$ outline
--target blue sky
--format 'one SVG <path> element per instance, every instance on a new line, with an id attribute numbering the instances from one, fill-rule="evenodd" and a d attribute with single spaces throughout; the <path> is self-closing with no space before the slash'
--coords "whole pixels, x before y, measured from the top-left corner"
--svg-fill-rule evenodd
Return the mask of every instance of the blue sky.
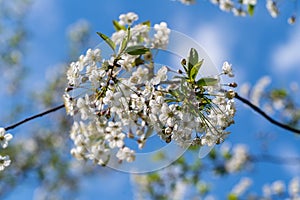
<path id="1" fill-rule="evenodd" d="M 137 13 L 141 21 L 149 20 L 153 23 L 166 22 L 171 29 L 182 32 L 196 40 L 206 51 L 216 65 L 220 68 L 223 61 L 228 61 L 232 63 L 236 75 L 235 79 L 237 83 L 249 82 L 253 85 L 261 76 L 268 75 L 272 76 L 272 87 L 288 87 L 291 81 L 299 81 L 300 69 L 300 58 L 299 54 L 300 42 L 300 27 L 297 23 L 293 26 L 287 25 L 287 19 L 291 13 L 288 6 L 283 5 L 285 9 L 277 20 L 270 17 L 263 2 L 257 7 L 254 17 L 238 18 L 226 13 L 222 12 L 208 1 L 198 1 L 194 6 L 186 6 L 174 1 L 166 0 L 151 0 L 145 1 L 137 0 L 123 1 L 125 0 L 103 1 L 92 0 L 83 2 L 78 0 L 43 0 L 35 3 L 27 21 L 32 33 L 26 61 L 31 67 L 31 78 L 35 80 L 34 86 L 43 85 L 43 81 L 52 66 L 66 59 L 67 55 L 66 31 L 69 25 L 80 19 L 86 19 L 91 23 L 93 32 L 99 31 L 108 35 L 113 32 L 112 19 L 118 19 L 119 14 L 131 11 Z M 230 143 L 246 143 L 251 145 L 251 152 L 259 152 L 260 143 L 254 135 L 259 131 L 264 131 L 270 133 L 276 133 L 276 142 L 272 143 L 273 153 L 283 155 L 300 155 L 299 144 L 299 139 L 295 138 L 292 134 L 270 125 L 267 121 L 239 103 L 237 109 L 236 124 L 230 128 L 233 134 L 229 137 Z M 100 172 L 97 176 L 83 181 L 79 199 L 89 199 L 101 196 L 104 200 L 109 198 L 116 199 L 132 199 L 132 190 L 128 174 L 109 170 L 109 175 Z M 249 176 L 253 176 L 259 187 L 262 181 L 272 181 L 278 179 L 288 180 L 299 172 L 299 168 L 282 167 L 276 175 L 271 169 L 273 165 L 263 165 Z M 31 183 L 27 186 L 21 185 L 18 194 L 13 194 L 7 199 L 15 199 L 24 194 L 30 198 L 34 196 L 35 183 Z M 221 181 L 215 186 L 221 188 L 225 182 Z"/>

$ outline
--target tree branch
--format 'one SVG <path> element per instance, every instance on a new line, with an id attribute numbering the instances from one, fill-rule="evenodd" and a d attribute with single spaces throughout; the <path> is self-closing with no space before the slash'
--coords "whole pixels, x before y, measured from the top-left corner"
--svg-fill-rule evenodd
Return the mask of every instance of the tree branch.
<path id="1" fill-rule="evenodd" d="M 260 108 L 253 104 L 248 100 L 238 95 L 238 93 L 235 93 L 235 98 L 246 104 L 250 107 L 255 111 L 261 115 L 270 122 L 275 125 L 280 127 L 284 129 L 295 133 L 300 134 L 300 130 L 287 125 L 277 121 L 272 118 L 263 111 Z"/>
<path id="2" fill-rule="evenodd" d="M 18 126 L 22 124 L 32 120 L 36 118 L 41 117 L 48 114 L 56 111 L 65 107 L 64 104 L 62 104 L 58 106 L 51 109 L 47 110 L 43 112 L 27 118 L 21 121 L 9 126 L 4 128 L 7 131 L 11 129 L 13 129 Z"/>
<path id="3" fill-rule="evenodd" d="M 263 111 L 260 108 L 253 104 L 248 100 L 238 95 L 238 93 L 235 93 L 235 98 L 247 105 L 255 111 L 261 115 L 270 122 L 275 125 L 280 127 L 284 129 L 295 133 L 300 134 L 300 130 L 287 125 L 277 121 L 272 118 Z M 4 128 L 6 131 L 14 128 L 22 124 L 32 120 L 36 118 L 41 117 L 48 114 L 56 111 L 65 107 L 64 104 L 61 104 L 61 105 L 45 111 L 36 115 L 29 117 L 21 121 L 9 126 Z"/>
<path id="4" fill-rule="evenodd" d="M 300 164 L 300 157 L 282 157 L 265 154 L 261 154 L 263 155 L 250 156 L 249 159 L 250 161 L 257 162 L 264 162 L 277 164 L 290 165 L 296 165 Z"/>

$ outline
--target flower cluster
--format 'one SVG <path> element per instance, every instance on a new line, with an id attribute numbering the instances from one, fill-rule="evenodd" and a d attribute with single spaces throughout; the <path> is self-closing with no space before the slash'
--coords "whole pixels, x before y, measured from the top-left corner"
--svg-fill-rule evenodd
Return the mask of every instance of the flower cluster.
<path id="1" fill-rule="evenodd" d="M 249 158 L 249 154 L 247 146 L 240 144 L 237 145 L 233 147 L 231 158 L 226 161 L 225 166 L 226 171 L 231 173 L 236 172 L 244 168 L 245 164 L 246 165 Z"/>
<path id="2" fill-rule="evenodd" d="M 0 127 L 0 144 L 3 149 L 7 148 L 8 144 L 8 143 L 13 137 L 10 133 L 6 133 L 6 130 L 4 128 Z M 7 167 L 10 165 L 11 161 L 8 155 L 2 156 L 0 154 L 0 171 L 2 171 Z"/>
<path id="3" fill-rule="evenodd" d="M 287 199 L 291 199 L 295 200 L 300 198 L 300 181 L 299 177 L 293 177 L 295 178 L 291 179 L 289 183 L 287 189 L 284 182 L 280 180 L 277 180 L 270 184 L 265 184 L 262 189 L 263 195 L 265 199 L 272 199 L 278 197 L 283 197 L 281 196 L 285 193 L 288 193 L 289 198 Z"/>
<path id="4" fill-rule="evenodd" d="M 240 16 L 253 15 L 255 6 L 256 6 L 257 2 L 256 0 L 243 0 L 236 2 L 235 2 L 231 0 L 211 0 L 212 3 L 219 6 L 219 8 L 223 11 L 227 12 L 231 12 L 236 16 Z"/>
<path id="5" fill-rule="evenodd" d="M 213 4 L 217 5 L 220 9 L 221 10 L 227 12 L 231 12 L 236 16 L 240 16 L 244 17 L 248 15 L 252 16 L 254 13 L 255 8 L 257 4 L 257 0 L 241 0 L 237 1 L 231 0 L 210 0 Z M 271 17 L 276 18 L 279 14 L 278 0 L 266 0 L 266 8 Z M 196 0 L 177 0 L 184 4 L 189 5 L 194 4 Z M 288 23 L 290 24 L 294 24 L 296 20 L 296 16 L 292 14 L 292 16 L 288 18 Z"/>
<path id="6" fill-rule="evenodd" d="M 247 177 L 243 177 L 239 182 L 238 184 L 234 186 L 231 192 L 230 196 L 235 197 L 239 197 L 243 195 L 247 189 L 251 186 L 252 182 L 252 180 L 251 179 Z"/>
<path id="7" fill-rule="evenodd" d="M 120 161 L 132 162 L 135 158 L 135 150 L 129 145 L 131 140 L 136 141 L 141 150 L 154 131 L 163 140 L 168 143 L 174 141 L 183 146 L 192 145 L 207 145 L 211 146 L 222 142 L 229 133 L 225 129 L 233 123 L 233 117 L 235 113 L 235 108 L 233 98 L 235 93 L 231 90 L 227 91 L 221 87 L 220 80 L 221 75 L 233 76 L 231 65 L 225 63 L 221 74 L 211 77 L 198 78 L 198 72 L 203 62 L 195 49 L 191 49 L 188 58 L 181 61 L 184 71 L 180 70 L 176 72 L 167 66 L 156 66 L 154 60 L 155 52 L 167 48 L 170 31 L 165 22 L 154 25 L 154 35 L 151 36 L 149 22 L 141 23 L 133 26 L 133 22 L 139 18 L 133 12 L 120 16 L 120 21 L 114 21 L 116 32 L 112 35 L 111 39 L 103 34 L 97 33 L 112 48 L 112 55 L 108 58 L 101 58 L 101 49 L 89 49 L 85 55 L 80 56 L 78 61 L 71 63 L 67 72 L 68 86 L 64 95 L 65 105 L 68 114 L 75 117 L 70 136 L 76 146 L 70 152 L 78 159 L 89 159 L 100 165 L 106 165 L 112 156 L 116 157 Z"/>

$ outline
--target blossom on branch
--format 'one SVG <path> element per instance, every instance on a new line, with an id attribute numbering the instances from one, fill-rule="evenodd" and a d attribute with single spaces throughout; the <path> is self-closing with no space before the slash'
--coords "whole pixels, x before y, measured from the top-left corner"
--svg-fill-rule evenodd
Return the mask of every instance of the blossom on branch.
<path id="1" fill-rule="evenodd" d="M 3 170 L 10 165 L 11 161 L 9 157 L 10 156 L 1 156 L 0 154 L 0 171 L 4 171 Z"/>
<path id="2" fill-rule="evenodd" d="M 70 134 L 75 146 L 71 151 L 72 155 L 78 159 L 89 159 L 101 165 L 106 165 L 112 157 L 116 158 L 120 161 L 134 162 L 136 151 L 132 141 L 136 143 L 138 148 L 142 149 L 147 142 L 150 135 L 154 132 L 164 141 L 168 143 L 173 141 L 184 147 L 195 144 L 194 140 L 201 141 L 196 144 L 201 146 L 218 144 L 225 140 L 229 132 L 225 129 L 234 123 L 233 119 L 235 112 L 234 101 L 220 82 L 220 76 L 224 74 L 232 77 L 231 64 L 224 63 L 223 72 L 219 75 L 199 78 L 198 73 L 204 61 L 200 59 L 196 50 L 192 47 L 187 58 L 182 60 L 183 72 L 177 73 L 168 66 L 155 65 L 155 56 L 158 52 L 167 48 L 169 41 L 170 30 L 165 22 L 155 24 L 153 29 L 154 33 L 151 33 L 150 22 L 144 22 L 136 25 L 132 23 L 139 18 L 133 13 L 120 15 L 120 21 L 113 21 L 116 31 L 111 38 L 101 33 L 97 33 L 111 49 L 110 58 L 102 56 L 102 49 L 89 49 L 85 55 L 80 56 L 78 62 L 72 62 L 67 73 L 68 85 L 64 94 L 65 106 L 68 114 L 74 117 L 74 123 Z"/>
<path id="3" fill-rule="evenodd" d="M 6 148 L 8 146 L 8 142 L 14 137 L 9 133 L 6 133 L 5 129 L 4 128 L 0 128 L 0 144 L 2 148 Z"/>

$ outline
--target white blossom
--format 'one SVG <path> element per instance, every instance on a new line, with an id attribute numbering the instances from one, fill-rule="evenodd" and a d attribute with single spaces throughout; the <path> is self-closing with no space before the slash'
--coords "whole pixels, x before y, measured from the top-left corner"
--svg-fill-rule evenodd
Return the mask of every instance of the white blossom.
<path id="1" fill-rule="evenodd" d="M 121 161 L 133 162 L 135 158 L 135 149 L 128 146 L 127 140 L 131 139 L 137 143 L 137 148 L 143 148 L 148 141 L 149 136 L 154 132 L 167 143 L 173 141 L 182 146 L 190 145 L 195 139 L 196 134 L 199 141 L 197 145 L 205 145 L 212 146 L 223 141 L 229 133 L 226 128 L 232 124 L 235 111 L 235 107 L 232 95 L 228 95 L 231 91 L 226 92 L 220 82 L 220 76 L 224 75 L 233 76 L 231 65 L 225 63 L 221 74 L 213 76 L 217 83 L 213 85 L 203 86 L 202 90 L 196 91 L 200 88 L 195 87 L 194 83 L 186 81 L 186 74 L 181 75 L 182 79 L 174 77 L 174 73 L 169 67 L 157 65 L 152 66 L 152 54 L 149 58 L 144 55 L 130 55 L 125 49 L 133 45 L 142 45 L 150 50 L 146 52 L 150 54 L 154 50 L 166 48 L 169 41 L 170 30 L 165 22 L 154 25 L 154 36 L 150 35 L 148 26 L 143 24 L 133 25 L 138 18 L 134 13 L 128 13 L 120 16 L 120 25 L 131 25 L 131 32 L 127 46 L 122 48 L 121 44 L 128 32 L 124 30 L 119 30 L 112 34 L 112 40 L 119 48 L 119 52 L 107 58 L 102 58 L 100 49 L 90 49 L 75 62 L 71 63 L 67 72 L 68 85 L 63 96 L 67 113 L 73 117 L 74 122 L 70 132 L 70 137 L 75 145 L 70 152 L 76 159 L 83 160 L 89 159 L 100 165 L 107 165 L 111 156 L 115 156 Z M 141 62 L 136 63 L 136 59 L 140 59 Z M 183 81 L 177 85 L 178 80 Z M 240 168 L 241 163 L 236 163 Z"/>
<path id="2" fill-rule="evenodd" d="M 256 5 L 257 4 L 257 0 L 242 0 L 242 4 L 247 5 Z"/>
<path id="3" fill-rule="evenodd" d="M 267 198 L 270 198 L 272 194 L 272 189 L 270 185 L 268 184 L 264 184 L 262 188 L 263 196 Z"/>
<path id="4" fill-rule="evenodd" d="M 228 172 L 235 172 L 239 170 L 244 166 L 248 159 L 248 150 L 246 146 L 244 145 L 239 144 L 233 147 L 233 153 L 230 159 L 225 163 L 225 167 Z"/>
<path id="5" fill-rule="evenodd" d="M 124 148 L 119 149 L 119 151 L 118 151 L 116 156 L 121 160 L 126 160 L 128 162 L 133 162 L 135 159 L 135 152 L 129 148 L 128 147 L 124 147 Z"/>
<path id="6" fill-rule="evenodd" d="M 7 167 L 10 165 L 11 161 L 9 157 L 10 156 L 5 155 L 7 156 L 1 156 L 0 154 L 0 171 L 2 171 Z"/>
<path id="7" fill-rule="evenodd" d="M 273 182 L 271 186 L 273 193 L 277 195 L 282 194 L 285 190 L 285 185 L 283 181 L 280 180 L 276 180 L 278 181 Z"/>
<path id="8" fill-rule="evenodd" d="M 231 10 L 233 7 L 234 6 L 232 1 L 230 0 L 220 0 L 219 5 L 220 9 L 227 12 L 231 11 Z"/>
<path id="9" fill-rule="evenodd" d="M 260 100 L 263 93 L 265 89 L 271 82 L 271 78 L 269 76 L 266 76 L 262 77 L 259 81 L 258 80 L 256 84 L 253 88 L 251 93 L 250 100 L 254 105 L 259 106 Z"/>
<path id="10" fill-rule="evenodd" d="M 152 46 L 153 48 L 164 49 L 167 47 L 169 39 L 170 30 L 171 29 L 167 28 L 167 23 L 163 22 L 159 23 L 161 24 L 156 24 L 155 23 L 154 28 L 156 32 L 154 36 L 154 40 L 152 42 Z"/>
<path id="11" fill-rule="evenodd" d="M 167 74 L 168 70 L 166 66 L 163 66 L 163 67 L 159 69 L 154 79 L 151 80 L 153 80 L 152 83 L 154 85 L 156 85 L 163 81 L 167 80 Z"/>
<path id="12" fill-rule="evenodd" d="M 247 12 L 241 8 L 232 8 L 232 13 L 233 11 L 234 16 L 238 16 L 245 17 L 247 14 Z"/>
<path id="13" fill-rule="evenodd" d="M 231 192 L 232 193 L 239 197 L 240 196 L 244 194 L 247 189 L 251 186 L 252 182 L 253 181 L 249 178 L 245 177 L 243 177 L 237 185 L 235 185 Z"/>
<path id="14" fill-rule="evenodd" d="M 293 197 L 299 196 L 300 198 L 300 179 L 299 177 L 295 177 L 289 182 L 288 189 L 289 195 Z"/>
<path id="15" fill-rule="evenodd" d="M 2 148 L 6 148 L 8 145 L 8 143 L 13 137 L 10 133 L 6 133 L 6 130 L 4 128 L 0 128 L 0 146 L 1 144 Z"/>
<path id="16" fill-rule="evenodd" d="M 119 24 L 124 26 L 125 25 L 131 25 L 136 21 L 138 20 L 138 15 L 133 12 L 130 12 L 126 14 L 121 14 L 119 17 Z"/>
<path id="17" fill-rule="evenodd" d="M 120 123 L 109 122 L 107 127 L 106 130 L 108 132 L 105 136 L 105 138 L 108 142 L 109 140 L 109 147 L 112 148 L 118 147 L 119 148 L 123 147 L 124 143 L 125 134 L 120 131 L 122 131 L 122 127 Z"/>
<path id="18" fill-rule="evenodd" d="M 276 18 L 278 16 L 279 12 L 276 2 L 273 0 L 266 0 L 266 7 L 269 12 L 270 15 L 274 18 Z"/>
<path id="19" fill-rule="evenodd" d="M 121 44 L 122 41 L 126 35 L 126 31 L 125 30 L 122 30 L 118 31 L 112 34 L 111 40 L 117 45 Z"/>
<path id="20" fill-rule="evenodd" d="M 232 71 L 232 67 L 231 66 L 233 65 L 229 64 L 227 61 L 223 63 L 222 70 L 224 74 L 230 76 L 228 77 L 233 77 L 234 75 Z"/>
<path id="21" fill-rule="evenodd" d="M 87 157 L 92 160 L 96 163 L 100 165 L 105 165 L 108 161 L 110 152 L 108 147 L 107 149 L 104 145 L 95 145 L 91 147 L 91 155 L 90 153 Z"/>

